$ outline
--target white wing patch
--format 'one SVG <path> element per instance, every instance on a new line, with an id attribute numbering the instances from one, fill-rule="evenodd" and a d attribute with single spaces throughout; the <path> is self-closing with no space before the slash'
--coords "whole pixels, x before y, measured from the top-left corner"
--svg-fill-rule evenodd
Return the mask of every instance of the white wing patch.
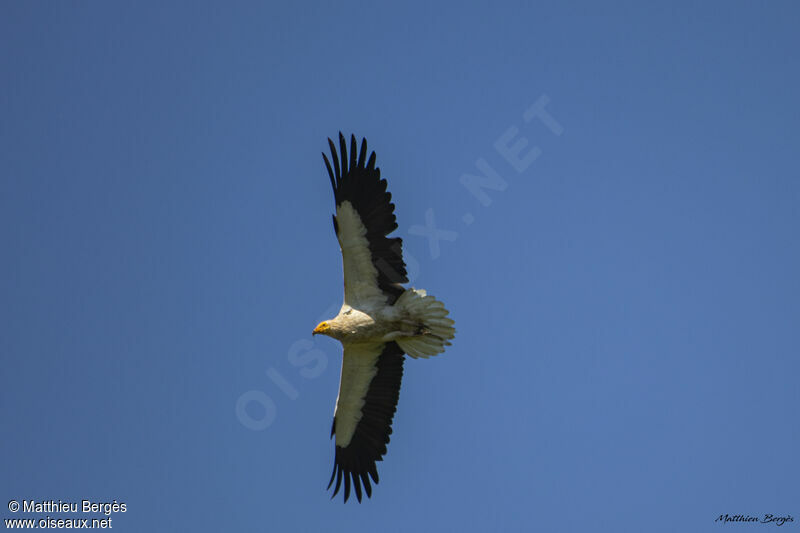
<path id="1" fill-rule="evenodd" d="M 344 344 L 343 360 L 339 391 L 335 411 L 335 424 L 336 446 L 345 447 L 350 443 L 358 423 L 362 419 L 366 395 L 371 382 L 377 371 L 377 362 L 384 348 L 384 344 Z"/>
<path id="2" fill-rule="evenodd" d="M 338 236 L 343 258 L 344 282 L 344 303 L 354 308 L 367 309 L 385 305 L 386 297 L 380 289 L 377 282 L 378 273 L 372 262 L 367 236 L 367 230 L 357 212 L 349 201 L 344 201 L 337 207 L 336 218 L 338 229 Z"/>

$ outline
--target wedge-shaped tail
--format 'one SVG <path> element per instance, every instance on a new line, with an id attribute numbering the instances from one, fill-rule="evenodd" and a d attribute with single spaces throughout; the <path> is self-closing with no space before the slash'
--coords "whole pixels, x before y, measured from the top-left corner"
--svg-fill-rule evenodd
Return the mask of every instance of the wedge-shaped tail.
<path id="1" fill-rule="evenodd" d="M 409 319 L 413 324 L 414 330 L 414 336 L 401 336 L 396 339 L 397 344 L 410 356 L 416 358 L 426 358 L 443 352 L 455 335 L 454 321 L 446 316 L 450 313 L 441 302 L 427 294 L 423 289 L 407 289 L 400 297 L 395 304 L 408 313 Z"/>

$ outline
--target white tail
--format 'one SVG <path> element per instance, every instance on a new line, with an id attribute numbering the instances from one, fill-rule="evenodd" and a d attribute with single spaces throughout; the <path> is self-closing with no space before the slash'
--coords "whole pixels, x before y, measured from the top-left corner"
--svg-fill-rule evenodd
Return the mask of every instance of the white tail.
<path id="1" fill-rule="evenodd" d="M 410 356 L 416 358 L 420 357 L 425 358 L 441 353 L 451 344 L 449 340 L 453 338 L 455 334 L 454 321 L 446 316 L 449 314 L 443 303 L 428 295 L 424 290 L 411 288 L 405 291 L 398 299 L 395 305 L 408 313 L 409 319 L 419 327 L 419 332 L 412 336 L 400 336 L 396 340 L 399 346 Z"/>

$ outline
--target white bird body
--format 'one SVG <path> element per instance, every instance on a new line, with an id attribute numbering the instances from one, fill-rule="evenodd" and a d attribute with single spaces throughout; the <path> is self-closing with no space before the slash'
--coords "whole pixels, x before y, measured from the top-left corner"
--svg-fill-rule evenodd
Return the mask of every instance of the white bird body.
<path id="1" fill-rule="evenodd" d="M 431 339 L 446 337 L 452 328 L 453 320 L 445 318 L 446 312 L 441 317 L 436 311 L 443 308 L 436 305 L 437 301 L 422 290 L 409 289 L 416 294 L 417 298 L 402 296 L 395 305 L 375 307 L 371 309 L 361 310 L 344 304 L 337 316 L 324 322 L 330 328 L 325 331 L 318 331 L 347 344 L 354 344 L 368 342 L 379 342 L 383 343 L 396 340 L 403 344 L 407 344 L 417 337 L 428 335 L 432 335 Z M 417 304 L 420 299 L 424 301 L 424 305 Z M 425 355 L 436 355 L 439 351 Z M 450 344 L 445 341 L 442 346 Z"/>

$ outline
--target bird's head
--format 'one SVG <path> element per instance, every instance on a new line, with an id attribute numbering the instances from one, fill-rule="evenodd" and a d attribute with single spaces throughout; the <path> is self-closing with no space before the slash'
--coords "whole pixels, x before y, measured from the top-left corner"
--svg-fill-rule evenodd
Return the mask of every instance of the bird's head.
<path id="1" fill-rule="evenodd" d="M 323 321 L 313 330 L 312 335 L 321 334 L 329 335 L 330 333 L 331 328 L 330 324 L 326 321 Z"/>

